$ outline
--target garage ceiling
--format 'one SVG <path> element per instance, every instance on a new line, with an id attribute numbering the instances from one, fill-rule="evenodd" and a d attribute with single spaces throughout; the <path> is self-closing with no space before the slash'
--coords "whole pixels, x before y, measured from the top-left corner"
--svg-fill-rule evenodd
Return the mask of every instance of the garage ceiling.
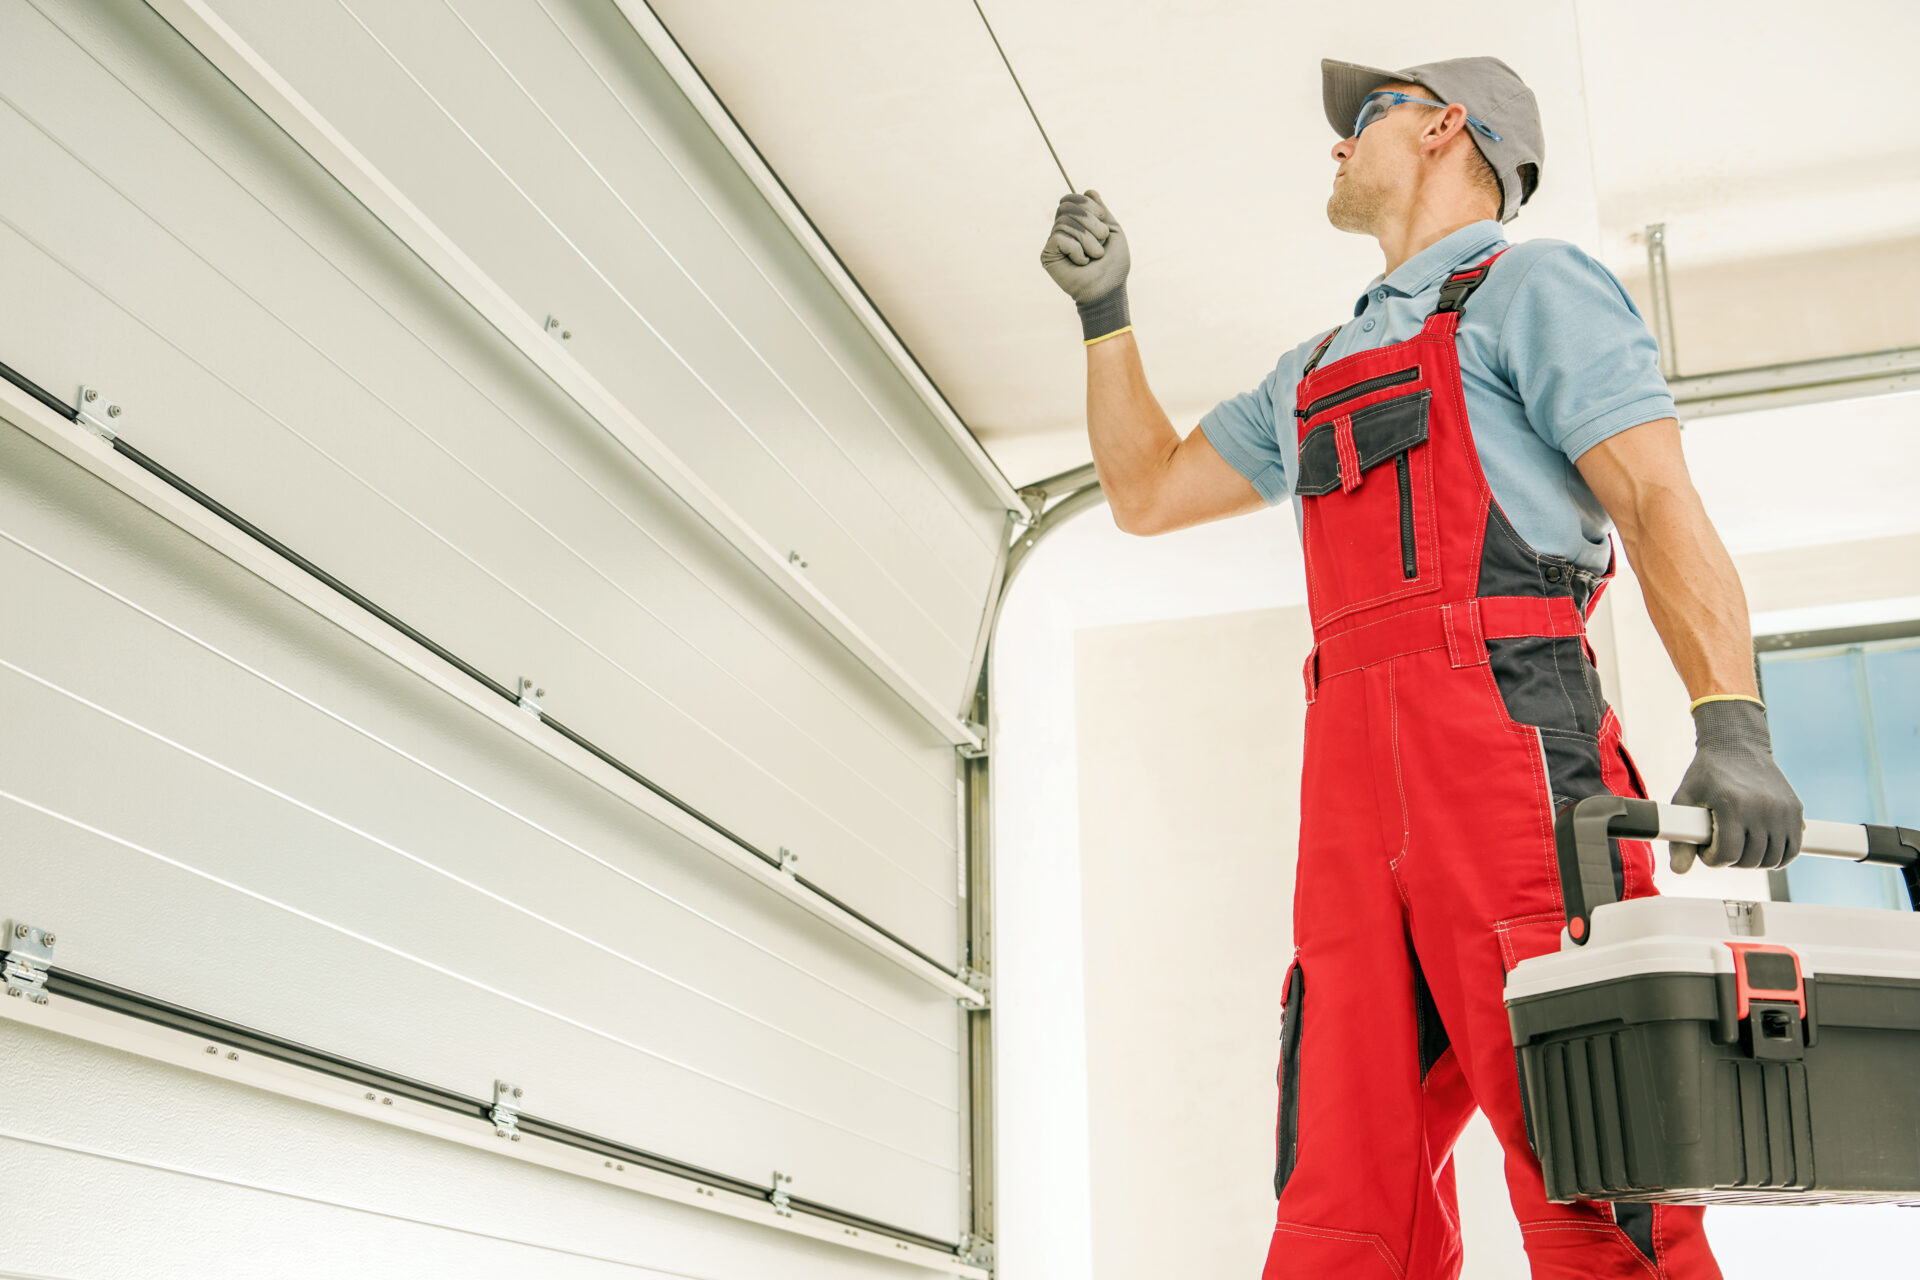
<path id="1" fill-rule="evenodd" d="M 1667 221 L 1679 311 L 1687 311 L 1687 269 L 1909 237 L 1920 192 L 1920 154 L 1900 90 L 1907 53 L 1920 42 L 1920 7 L 1902 0 L 1840 0 L 1811 11 L 1785 0 L 1485 0 L 1464 10 L 1393 0 L 1358 6 L 1114 0 L 1096 7 L 1059 0 L 981 0 L 1076 186 L 1100 189 L 1127 230 L 1133 247 L 1132 308 L 1153 388 L 1183 433 L 1217 400 L 1257 383 L 1285 348 L 1349 313 L 1353 297 L 1382 264 L 1371 241 L 1331 231 L 1323 217 L 1334 140 L 1320 110 L 1320 56 L 1388 66 L 1488 52 L 1516 67 L 1539 95 L 1550 142 L 1541 191 L 1511 231 L 1580 242 L 1633 282 L 1644 261 L 1641 227 Z M 652 0 L 653 7 L 823 233 L 1015 484 L 1085 462 L 1084 365 L 1072 308 L 1036 264 L 1062 183 L 970 0 L 843 0 L 805 6 L 771 0 Z M 1681 332 L 1704 323 L 1711 304 L 1696 298 Z M 1920 339 L 1891 329 L 1884 347 Z"/>

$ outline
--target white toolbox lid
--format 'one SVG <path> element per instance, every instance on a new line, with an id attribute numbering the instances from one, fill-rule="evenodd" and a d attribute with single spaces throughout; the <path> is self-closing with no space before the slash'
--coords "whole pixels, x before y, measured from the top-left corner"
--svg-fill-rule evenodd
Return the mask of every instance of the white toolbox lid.
<path id="1" fill-rule="evenodd" d="M 1563 927 L 1560 951 L 1523 960 L 1508 974 L 1504 994 L 1508 1002 L 1572 989 L 1618 978 L 1660 973 L 1734 974 L 1734 953 L 1728 942 L 1756 942 L 1789 948 L 1798 956 L 1803 976 L 1826 974 L 1920 980 L 1920 913 L 1784 902 L 1746 902 L 1690 897 L 1649 896 L 1598 906 L 1591 915 L 1591 937 L 1584 946 L 1574 942 Z"/>

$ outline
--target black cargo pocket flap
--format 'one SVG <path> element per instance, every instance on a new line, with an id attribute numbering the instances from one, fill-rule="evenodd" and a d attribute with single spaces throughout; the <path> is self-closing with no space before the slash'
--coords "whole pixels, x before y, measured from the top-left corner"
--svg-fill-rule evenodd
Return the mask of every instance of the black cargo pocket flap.
<path id="1" fill-rule="evenodd" d="M 1423 391 L 1381 402 L 1355 412 L 1352 416 L 1354 444 L 1362 473 L 1429 438 L 1428 413 L 1431 391 Z M 1301 440 L 1299 477 L 1293 489 L 1301 496 L 1320 496 L 1340 489 L 1339 460 L 1334 436 L 1335 422 L 1329 421 L 1315 427 Z"/>

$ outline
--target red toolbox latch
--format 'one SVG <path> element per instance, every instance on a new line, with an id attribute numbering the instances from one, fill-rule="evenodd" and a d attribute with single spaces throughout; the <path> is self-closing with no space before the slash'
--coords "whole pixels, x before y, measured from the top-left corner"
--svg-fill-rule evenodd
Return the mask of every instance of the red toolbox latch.
<path id="1" fill-rule="evenodd" d="M 1799 1060 L 1806 1046 L 1805 1021 L 1808 1011 L 1805 981 L 1797 954 L 1787 947 L 1772 944 L 1725 941 L 1733 956 L 1736 1002 L 1735 1019 L 1754 1058 Z"/>

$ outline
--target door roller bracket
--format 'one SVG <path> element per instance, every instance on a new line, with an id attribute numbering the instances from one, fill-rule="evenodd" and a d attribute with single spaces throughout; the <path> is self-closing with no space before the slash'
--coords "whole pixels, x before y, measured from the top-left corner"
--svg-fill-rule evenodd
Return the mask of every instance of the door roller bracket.
<path id="1" fill-rule="evenodd" d="M 507 1081 L 496 1080 L 494 1088 L 494 1104 L 488 1114 L 497 1136 L 517 1142 L 521 1139 L 518 1122 L 523 1089 Z"/>
<path id="2" fill-rule="evenodd" d="M 24 922 L 8 921 L 5 927 L 5 936 L 0 941 L 5 957 L 0 973 L 7 997 L 27 999 L 36 1004 L 45 1005 L 50 1001 L 45 982 L 52 962 L 55 935 Z"/>
<path id="3" fill-rule="evenodd" d="M 775 1170 L 772 1174 L 772 1186 L 767 1197 L 779 1216 L 792 1217 L 790 1194 L 783 1188 L 783 1184 L 790 1186 L 793 1180 L 792 1176 Z"/>

